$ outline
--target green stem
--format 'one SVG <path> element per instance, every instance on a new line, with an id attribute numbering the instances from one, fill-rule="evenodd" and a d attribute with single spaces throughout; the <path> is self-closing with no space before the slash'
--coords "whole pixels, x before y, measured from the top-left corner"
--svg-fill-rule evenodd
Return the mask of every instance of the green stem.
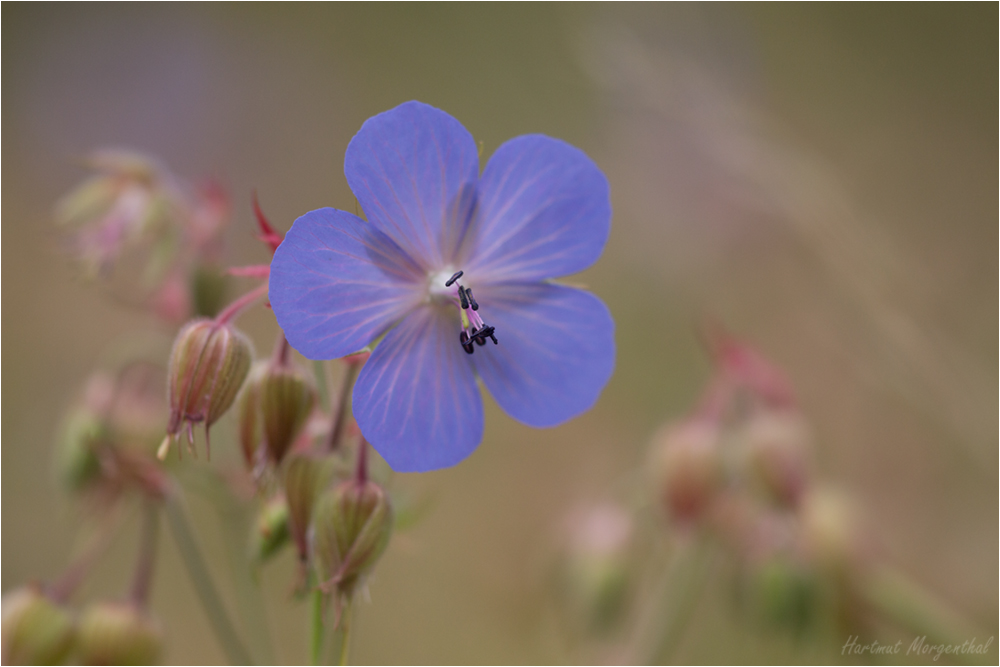
<path id="1" fill-rule="evenodd" d="M 325 594 L 317 586 L 312 594 L 311 607 L 311 630 L 310 653 L 310 665 L 320 665 L 322 661 L 322 654 L 325 630 L 324 618 Z"/>
<path id="2" fill-rule="evenodd" d="M 651 621 L 646 631 L 648 637 L 640 653 L 646 655 L 642 664 L 667 664 L 676 651 L 686 627 L 692 616 L 713 567 L 715 554 L 712 543 L 704 535 L 693 535 L 690 541 L 679 545 L 660 586 Z"/>
<path id="3" fill-rule="evenodd" d="M 165 504 L 166 515 L 178 549 L 210 624 L 230 663 L 236 665 L 251 664 L 250 656 L 240 639 L 227 613 L 198 547 L 191 528 L 183 510 L 175 497 Z"/>
<path id="4" fill-rule="evenodd" d="M 338 664 L 342 666 L 349 664 L 348 660 L 349 656 L 353 609 L 351 596 L 346 598 L 342 612 L 340 622 L 341 643 L 340 650 L 340 655 Z"/>
<path id="5" fill-rule="evenodd" d="M 332 452 L 340 448 L 342 436 L 348 420 L 348 410 L 352 387 L 360 369 L 360 364 L 348 363 L 346 367 L 337 401 L 333 411 L 333 420 L 329 439 L 327 445 L 327 451 Z"/>
<path id="6" fill-rule="evenodd" d="M 917 636 L 927 636 L 927 644 L 961 645 L 962 641 L 977 634 L 970 626 L 953 611 L 900 573 L 887 566 L 873 572 L 866 586 L 861 587 L 867 603 L 881 614 Z M 959 662 L 970 661 L 971 655 L 955 654 L 952 659 Z"/>
<path id="7" fill-rule="evenodd" d="M 319 405 L 324 406 L 328 406 L 330 402 L 327 375 L 324 360 L 313 360 L 313 370 L 317 388 Z"/>

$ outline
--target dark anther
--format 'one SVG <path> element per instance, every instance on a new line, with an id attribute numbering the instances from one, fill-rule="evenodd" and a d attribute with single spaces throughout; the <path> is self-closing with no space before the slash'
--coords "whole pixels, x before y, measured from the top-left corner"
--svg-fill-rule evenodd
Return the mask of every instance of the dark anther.
<path id="1" fill-rule="evenodd" d="M 450 287 L 458 279 L 463 276 L 464 272 L 460 270 L 451 276 L 452 277 L 445 282 L 445 287 Z"/>
<path id="2" fill-rule="evenodd" d="M 474 354 L 474 347 L 468 336 L 467 332 L 463 331 L 460 334 L 460 341 L 464 350 L 469 354 Z"/>
<path id="3" fill-rule="evenodd" d="M 458 293 L 462 309 L 469 309 L 469 302 L 466 291 L 464 287 L 460 285 L 458 289 Z"/>
<path id="4" fill-rule="evenodd" d="M 499 344 L 495 336 L 495 327 L 486 325 L 483 328 L 473 332 L 471 339 L 481 345 L 485 344 L 485 340 L 488 338 L 492 340 L 495 344 Z"/>
<path id="5" fill-rule="evenodd" d="M 472 308 L 474 311 L 478 311 L 479 305 L 475 300 L 473 296 L 471 288 L 466 288 L 465 291 Z"/>

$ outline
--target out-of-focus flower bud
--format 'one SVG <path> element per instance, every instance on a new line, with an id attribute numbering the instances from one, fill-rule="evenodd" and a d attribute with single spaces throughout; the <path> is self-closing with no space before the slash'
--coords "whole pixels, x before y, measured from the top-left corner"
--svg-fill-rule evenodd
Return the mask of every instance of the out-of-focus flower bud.
<path id="1" fill-rule="evenodd" d="M 283 484 L 288 511 L 288 526 L 298 552 L 300 562 L 305 563 L 308 558 L 308 533 L 317 497 L 322 489 L 326 486 L 333 471 L 333 463 L 328 459 L 319 459 L 299 454 L 294 454 L 289 457 L 284 471 Z"/>
<path id="2" fill-rule="evenodd" d="M 280 494 L 267 501 L 260 509 L 251 539 L 251 557 L 258 562 L 264 562 L 279 552 L 289 542 L 289 508 L 284 496 Z"/>
<path id="3" fill-rule="evenodd" d="M 276 466 L 281 463 L 310 414 L 317 400 L 316 390 L 297 366 L 289 362 L 279 363 L 270 360 L 259 365 L 254 371 L 240 401 L 240 441 L 246 461 L 252 465 L 257 447 L 263 442 L 268 460 Z"/>
<path id="4" fill-rule="evenodd" d="M 313 516 L 311 546 L 322 586 L 335 589 L 345 595 L 350 595 L 361 576 L 371 570 L 388 545 L 393 525 L 393 512 L 388 496 L 379 485 L 371 481 L 360 481 L 351 479 L 325 491 L 317 501 Z"/>
<path id="5" fill-rule="evenodd" d="M 776 554 L 759 563 L 753 564 L 745 580 L 744 601 L 747 605 L 747 610 L 765 624 L 780 627 L 797 634 L 805 630 L 816 618 L 818 593 L 815 577 L 804 565 L 785 555 Z"/>
<path id="6" fill-rule="evenodd" d="M 226 297 L 229 279 L 227 275 L 214 266 L 202 264 L 198 264 L 191 273 L 190 280 L 190 300 L 196 317 L 215 317 L 226 303 Z"/>
<path id="7" fill-rule="evenodd" d="M 778 503 L 787 506 L 796 506 L 809 482 L 809 433 L 806 423 L 798 414 L 788 411 L 769 411 L 754 415 L 743 428 L 742 438 L 751 472 L 760 482 L 766 493 Z"/>
<path id="8" fill-rule="evenodd" d="M 70 612 L 44 595 L 36 586 L 24 586 L 5 595 L 2 602 L 2 664 L 57 664 L 62 662 L 71 648 L 74 634 L 74 621 Z"/>
<path id="9" fill-rule="evenodd" d="M 231 406 L 250 369 L 252 355 L 251 346 L 246 337 L 228 324 L 210 320 L 195 320 L 185 326 L 179 333 L 172 350 L 168 368 L 168 395 L 171 413 L 167 429 L 167 437 L 160 449 L 159 456 L 165 458 L 170 441 L 187 425 L 189 441 L 193 440 L 191 424 L 204 422 L 207 436 L 209 427 Z"/>
<path id="10" fill-rule="evenodd" d="M 158 662 L 162 649 L 162 633 L 157 622 L 148 612 L 129 602 L 105 602 L 95 604 L 86 609 L 81 617 L 75 643 L 76 657 L 82 665 L 144 665 Z"/>
<path id="11" fill-rule="evenodd" d="M 858 563 L 863 554 L 864 547 L 859 526 L 857 513 L 849 498 L 837 490 L 826 488 L 813 488 L 803 497 L 799 512 L 802 533 L 803 549 L 807 556 L 823 569 L 833 572 L 841 572 Z"/>
<path id="12" fill-rule="evenodd" d="M 721 487 L 723 478 L 717 427 L 712 423 L 696 420 L 691 420 L 679 424 L 667 426 L 654 437 L 653 468 L 661 499 L 670 515 L 681 521 L 690 521 L 699 519 L 716 496 Z"/>
<path id="13" fill-rule="evenodd" d="M 560 562 L 559 577 L 559 591 L 566 604 L 567 610 L 580 624 L 585 632 L 609 630 L 621 618 L 630 587 L 630 554 L 634 532 L 633 519 L 623 508 L 608 504 L 595 507 L 572 518 L 565 552 Z"/>
<path id="14" fill-rule="evenodd" d="M 63 428 L 55 461 L 58 478 L 69 490 L 75 492 L 83 490 L 101 477 L 101 465 L 97 450 L 109 440 L 108 426 L 102 417 L 93 413 L 85 407 L 74 409 L 69 415 Z"/>

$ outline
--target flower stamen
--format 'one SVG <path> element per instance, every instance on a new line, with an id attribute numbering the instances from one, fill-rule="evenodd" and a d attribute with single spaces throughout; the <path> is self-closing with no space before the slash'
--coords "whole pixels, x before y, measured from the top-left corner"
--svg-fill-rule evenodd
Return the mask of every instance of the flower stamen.
<path id="1" fill-rule="evenodd" d="M 457 287 L 457 292 L 452 293 L 453 298 L 457 296 L 461 320 L 460 343 L 468 355 L 474 353 L 475 345 L 484 346 L 488 338 L 495 344 L 499 344 L 495 334 L 495 327 L 487 325 L 478 312 L 479 306 L 474 297 L 471 288 L 467 288 L 459 283 Z M 448 288 L 455 284 L 465 274 L 461 270 L 454 273 L 443 285 Z"/>

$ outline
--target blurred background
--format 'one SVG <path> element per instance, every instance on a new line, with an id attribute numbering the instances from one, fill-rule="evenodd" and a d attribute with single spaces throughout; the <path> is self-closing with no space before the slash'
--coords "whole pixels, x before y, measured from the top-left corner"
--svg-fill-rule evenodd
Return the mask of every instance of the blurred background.
<path id="1" fill-rule="evenodd" d="M 581 147 L 603 168 L 611 185 L 614 219 L 606 252 L 595 266 L 577 278 L 606 302 L 617 321 L 617 372 L 593 410 L 556 430 L 534 430 L 513 422 L 488 397 L 486 438 L 470 459 L 452 469 L 392 481 L 430 501 L 419 524 L 395 536 L 359 609 L 352 659 L 361 663 L 541 663 L 609 660 L 607 648 L 582 649 L 566 638 L 547 581 L 557 534 L 576 508 L 632 496 L 657 428 L 690 412 L 712 370 L 698 330 L 711 320 L 752 345 L 788 375 L 814 434 L 818 473 L 852 493 L 885 559 L 990 636 L 998 622 L 998 456 L 996 367 L 998 134 L 997 5 L 301 5 L 8 5 L 3 12 L 3 259 L 3 365 L 2 590 L 58 575 L 79 543 L 80 511 L 54 480 L 52 454 L 59 423 L 90 372 L 129 331 L 158 331 L 154 319 L 80 276 L 52 222 L 54 203 L 85 176 L 79 159 L 97 147 L 127 147 L 150 153 L 188 180 L 212 176 L 227 187 L 234 201 L 226 258 L 232 265 L 267 262 L 267 251 L 252 238 L 251 190 L 278 229 L 318 206 L 354 207 L 342 170 L 345 146 L 366 118 L 413 98 L 452 113 L 484 146 L 484 158 L 514 135 L 543 132 Z M 762 636 L 733 615 L 725 586 L 709 585 L 674 656 L 682 662 L 867 661 Z M 151 605 L 167 629 L 167 662 L 223 661 L 169 537 L 164 536 Z M 307 605 L 289 601 L 294 557 L 286 552 L 262 576 L 278 661 L 302 662 L 307 638 Z M 132 560 L 138 523 L 134 516 L 77 598 L 121 595 Z M 191 501 L 214 572 L 226 569 L 218 515 Z M 230 414 L 218 425 L 212 467 L 239 466 Z M 270 312 L 258 308 L 240 322 L 264 354 L 277 329 Z"/>

